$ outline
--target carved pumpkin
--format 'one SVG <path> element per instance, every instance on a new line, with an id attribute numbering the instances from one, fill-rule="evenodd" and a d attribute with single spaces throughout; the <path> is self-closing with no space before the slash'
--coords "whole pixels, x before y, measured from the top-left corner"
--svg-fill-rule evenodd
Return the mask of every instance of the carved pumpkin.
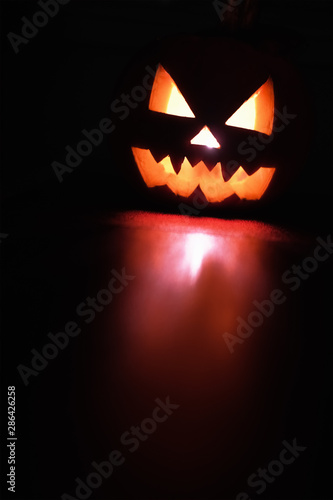
<path id="1" fill-rule="evenodd" d="M 150 150 L 132 147 L 133 154 L 142 176 L 148 187 L 166 185 L 176 194 L 187 197 L 199 186 L 208 201 L 213 202 L 219 202 L 234 194 L 247 199 L 260 199 L 267 188 L 275 172 L 275 168 L 266 168 L 260 167 L 254 174 L 248 175 L 241 165 L 228 181 L 227 165 L 224 169 L 226 180 L 223 175 L 221 162 L 217 162 L 213 168 L 207 166 L 204 160 L 198 161 L 199 155 L 204 158 L 206 154 L 205 148 L 217 150 L 222 147 L 206 125 L 191 139 L 190 144 L 194 146 L 193 155 L 184 158 L 183 162 L 172 161 L 169 155 L 157 163 Z M 262 132 L 269 136 L 272 132 L 274 113 L 274 94 L 272 78 L 269 79 L 226 121 L 224 125 Z M 149 110 L 175 116 L 196 118 L 174 81 L 160 64 L 157 71 L 150 99 Z M 215 155 L 208 153 L 211 158 Z"/>
<path id="2" fill-rule="evenodd" d="M 301 161 L 300 143 L 304 141 L 300 125 L 304 123 L 302 95 L 299 82 L 290 66 L 279 58 L 261 52 L 237 40 L 219 37 L 178 37 L 172 41 L 162 41 L 153 54 L 140 60 L 127 78 L 124 88 L 126 97 L 134 95 L 135 84 L 145 79 L 145 75 L 156 71 L 155 76 L 150 74 L 150 85 L 144 96 L 131 103 L 129 116 L 119 125 L 114 144 L 114 149 L 131 150 L 132 161 L 124 155 L 118 159 L 133 164 L 133 158 L 146 186 L 157 189 L 161 188 L 187 199 L 199 187 L 208 202 L 221 202 L 227 199 L 238 200 L 260 200 L 268 192 L 273 194 L 290 181 Z"/>

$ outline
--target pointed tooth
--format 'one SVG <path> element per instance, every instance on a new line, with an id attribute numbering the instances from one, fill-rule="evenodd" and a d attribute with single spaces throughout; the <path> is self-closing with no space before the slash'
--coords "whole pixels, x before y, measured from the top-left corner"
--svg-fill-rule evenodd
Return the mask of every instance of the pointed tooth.
<path id="1" fill-rule="evenodd" d="M 249 176 L 256 172 L 260 167 L 256 165 L 248 165 L 245 163 L 244 167 L 242 164 L 242 167 L 244 170 Z"/>
<path id="2" fill-rule="evenodd" d="M 168 157 L 168 153 L 157 149 L 152 148 L 150 151 L 154 158 L 157 163 L 158 163 L 163 160 L 167 155 Z"/>
<path id="3" fill-rule="evenodd" d="M 194 167 L 202 160 L 200 151 L 196 151 L 193 147 L 193 149 L 189 150 L 186 156 L 192 167 Z"/>
<path id="4" fill-rule="evenodd" d="M 240 165 L 232 165 L 234 164 L 229 165 L 221 164 L 222 175 L 225 182 L 228 182 L 230 179 L 238 169 Z"/>
<path id="5" fill-rule="evenodd" d="M 170 158 L 174 169 L 176 173 L 177 174 L 178 174 L 181 168 L 182 164 L 184 160 L 184 156 L 172 155 L 170 155 Z"/>
<path id="6" fill-rule="evenodd" d="M 209 171 L 213 170 L 213 169 L 216 165 L 217 163 L 215 159 L 208 159 L 204 160 L 204 162 L 206 166 Z"/>

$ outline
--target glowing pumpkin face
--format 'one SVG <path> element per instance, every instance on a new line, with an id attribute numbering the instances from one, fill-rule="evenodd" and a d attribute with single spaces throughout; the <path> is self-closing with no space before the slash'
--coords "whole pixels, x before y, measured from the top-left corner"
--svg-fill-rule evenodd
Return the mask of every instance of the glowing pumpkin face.
<path id="1" fill-rule="evenodd" d="M 173 163 L 169 155 L 157 163 L 150 150 L 132 147 L 133 154 L 142 176 L 148 187 L 167 185 L 175 194 L 188 197 L 199 185 L 208 202 L 219 202 L 234 194 L 241 198 L 252 200 L 259 199 L 266 190 L 275 172 L 275 168 L 268 168 L 260 167 L 253 175 L 248 175 L 241 165 L 228 180 L 228 172 L 224 179 L 223 172 L 229 169 L 227 164 L 223 170 L 221 162 L 217 162 L 212 168 L 197 156 L 191 162 L 191 156 L 178 163 Z M 260 132 L 269 136 L 272 132 L 274 113 L 274 94 L 272 78 L 268 78 L 266 82 L 246 101 L 239 108 L 225 123 L 225 125 Z M 161 64 L 157 71 L 149 102 L 149 110 L 170 115 L 195 119 L 195 115 L 187 103 L 174 81 Z M 205 148 L 219 150 L 221 146 L 206 124 L 189 142 L 194 147 L 200 146 Z M 205 150 L 201 155 L 205 157 Z"/>
<path id="2" fill-rule="evenodd" d="M 124 119 L 113 135 L 113 152 L 122 168 L 118 175 L 123 175 L 126 183 L 121 183 L 129 197 L 129 187 L 132 181 L 133 200 L 142 192 L 145 198 L 154 202 L 171 204 L 173 199 L 179 204 L 179 197 L 190 198 L 199 189 L 210 203 L 238 204 L 242 200 L 266 200 L 279 193 L 289 184 L 302 160 L 306 133 L 302 127 L 307 123 L 303 96 L 299 80 L 289 64 L 280 58 L 269 55 L 239 41 L 220 37 L 184 37 L 162 41 L 141 57 L 129 71 L 118 94 L 126 105 L 114 107 L 114 111 L 123 111 Z M 138 90 L 140 82 L 149 82 L 144 92 Z"/>

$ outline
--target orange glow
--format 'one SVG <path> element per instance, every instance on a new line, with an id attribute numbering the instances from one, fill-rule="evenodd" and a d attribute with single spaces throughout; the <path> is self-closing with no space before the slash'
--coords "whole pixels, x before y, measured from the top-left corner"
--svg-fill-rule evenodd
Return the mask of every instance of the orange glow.
<path id="1" fill-rule="evenodd" d="M 221 166 L 218 162 L 210 172 L 203 161 L 201 161 L 193 167 L 186 157 L 178 174 L 176 174 L 169 156 L 157 163 L 149 150 L 132 147 L 132 151 L 136 162 L 143 178 L 148 187 L 167 185 L 176 195 L 187 197 L 191 195 L 198 185 L 209 202 L 220 202 L 232 195 L 235 194 L 242 199 L 255 200 L 260 199 L 266 190 L 275 172 L 275 168 L 260 168 L 253 174 L 249 176 L 240 166 L 233 176 L 226 182 L 222 175 Z"/>
<path id="2" fill-rule="evenodd" d="M 246 129 L 252 130 L 270 135 L 273 127 L 274 111 L 274 92 L 272 79 L 270 77 L 248 100 L 244 102 L 232 116 L 226 121 L 225 125 Z"/>
<path id="3" fill-rule="evenodd" d="M 191 141 L 191 144 L 198 145 L 203 145 L 208 147 L 209 148 L 219 148 L 221 147 L 207 126 L 205 126 L 199 133 L 198 135 L 194 137 Z"/>
<path id="4" fill-rule="evenodd" d="M 255 101 L 257 94 L 256 92 L 252 97 L 248 100 L 226 121 L 226 125 L 236 127 L 254 130 L 255 126 L 256 114 L 256 108 Z"/>
<path id="5" fill-rule="evenodd" d="M 161 65 L 160 65 L 156 73 L 149 104 L 149 108 L 150 110 L 176 116 L 195 118 L 195 116 L 174 81 Z"/>
<path id="6" fill-rule="evenodd" d="M 188 198 L 199 185 L 208 202 L 220 202 L 235 194 L 241 199 L 256 200 L 260 199 L 266 190 L 275 172 L 275 168 L 260 167 L 254 174 L 249 176 L 241 166 L 227 182 L 223 179 L 221 163 L 217 163 L 213 169 L 209 170 L 204 162 L 200 161 L 193 167 L 186 157 L 185 157 L 178 174 L 174 169 L 169 155 L 157 163 L 149 149 L 132 148 L 133 155 L 143 178 L 148 187 L 167 185 L 175 194 Z M 274 114 L 274 94 L 272 78 L 268 79 L 226 122 L 226 125 L 245 129 L 254 130 L 268 135 L 272 133 Z M 149 109 L 153 111 L 181 117 L 196 118 L 173 79 L 163 66 L 159 65 L 155 78 L 150 98 Z M 191 141 L 191 145 L 199 145 L 218 149 L 222 147 L 206 125 Z"/>

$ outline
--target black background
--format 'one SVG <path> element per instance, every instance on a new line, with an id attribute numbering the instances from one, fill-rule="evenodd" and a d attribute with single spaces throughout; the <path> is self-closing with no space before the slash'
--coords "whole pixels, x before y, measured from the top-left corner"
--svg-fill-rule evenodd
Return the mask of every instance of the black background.
<path id="1" fill-rule="evenodd" d="M 17 364 L 28 360 L 30 347 L 41 345 L 46 332 L 58 329 L 68 320 L 79 299 L 89 293 L 91 272 L 75 253 L 103 230 L 96 222 L 114 210 L 148 208 L 141 196 L 117 199 L 116 172 L 107 137 L 79 167 L 59 183 L 51 167 L 53 160 L 64 162 L 66 144 L 73 146 L 81 139 L 81 130 L 95 128 L 101 119 L 108 116 L 117 81 L 138 50 L 157 37 L 182 32 L 189 33 L 218 28 L 220 21 L 211 2 L 151 1 L 88 1 L 72 0 L 32 39 L 15 54 L 7 38 L 7 32 L 20 33 L 23 15 L 30 19 L 39 8 L 35 2 L 11 0 L 1 2 L 2 39 L 1 76 L 2 167 L 1 171 L 2 209 L 0 232 L 9 236 L 1 240 L 3 325 L 1 337 L 2 349 L 2 398 L 8 385 L 17 385 L 17 422 L 20 438 L 17 453 L 19 464 L 18 493 L 3 498 L 58 498 L 63 491 L 70 491 L 73 478 L 82 473 L 79 447 L 72 433 L 69 394 L 58 395 L 58 387 L 66 387 L 74 348 L 70 347 L 59 361 L 25 389 L 17 373 Z M 332 229 L 332 28 L 332 1 L 274 1 L 268 0 L 259 4 L 259 23 L 277 26 L 283 39 L 293 38 L 290 54 L 301 74 L 309 94 L 309 106 L 313 111 L 313 130 L 308 159 L 300 176 L 283 197 L 263 213 L 251 213 L 256 217 L 312 236 L 327 235 Z M 310 485 L 302 498 L 331 499 L 331 402 L 328 372 L 320 388 L 322 406 L 319 411 L 321 427 L 318 449 L 322 450 L 312 470 Z M 323 271 L 303 303 L 313 314 L 308 331 L 320 342 L 326 342 L 332 327 L 329 313 L 332 294 L 327 272 Z M 123 496 L 121 482 L 115 486 L 115 498 L 150 498 L 143 485 L 137 497 L 134 489 Z M 60 413 L 47 422 L 43 408 L 53 398 L 59 398 Z M 312 427 L 311 412 L 299 416 L 303 429 Z M 307 363 L 310 374 L 322 361 L 317 358 Z M 315 331 L 316 309 L 319 303 L 322 316 Z M 62 475 L 58 479 L 55 471 L 61 462 Z M 39 473 L 41 458 L 37 453 L 42 453 L 45 466 Z M 124 482 L 132 480 L 123 470 Z M 63 300 L 64 289 L 70 299 Z M 202 491 L 197 498 L 206 498 Z M 304 472 L 299 470 L 298 481 Z"/>
<path id="2" fill-rule="evenodd" d="M 18 210 L 20 206 L 35 208 L 51 206 L 61 210 L 65 207 L 100 208 L 145 208 L 143 195 L 116 200 L 119 186 L 115 186 L 117 174 L 110 151 L 108 137 L 71 173 L 63 176 L 64 181 L 60 184 L 51 166 L 53 160 L 64 163 L 67 145 L 74 147 L 82 138 L 82 129 L 94 129 L 102 118 L 112 116 L 109 107 L 113 99 L 119 97 L 116 90 L 119 79 L 140 51 L 155 39 L 180 33 L 197 33 L 218 30 L 221 23 L 211 2 L 180 2 L 176 1 L 146 2 L 87 2 L 74 0 L 61 7 L 58 14 L 25 45 L 19 45 L 19 53 L 15 54 L 6 36 L 8 32 L 20 33 L 23 14 L 30 20 L 36 11 L 36 3 L 14 1 L 2 2 L 2 86 L 3 92 L 2 113 L 6 120 L 2 122 L 3 146 L 2 193 L 9 207 Z M 310 144 L 304 144 L 304 148 L 309 151 L 305 168 L 282 200 L 271 209 L 270 217 L 287 224 L 294 220 L 296 227 L 321 224 L 330 212 L 331 170 L 329 161 L 331 150 L 330 110 L 332 106 L 331 91 L 331 2 L 326 2 L 269 1 L 259 3 L 256 29 L 274 33 L 278 37 L 281 53 L 286 52 L 300 73 L 309 96 L 308 106 L 313 114 L 313 129 Z M 117 127 L 122 126 L 118 119 Z"/>

